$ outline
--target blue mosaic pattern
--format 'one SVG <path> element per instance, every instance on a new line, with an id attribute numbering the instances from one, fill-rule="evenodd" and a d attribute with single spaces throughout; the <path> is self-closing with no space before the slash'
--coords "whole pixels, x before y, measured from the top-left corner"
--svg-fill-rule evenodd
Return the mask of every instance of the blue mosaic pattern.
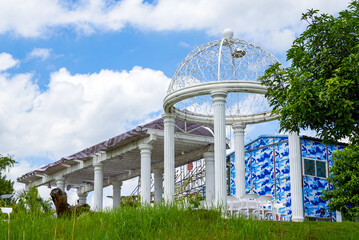
<path id="1" fill-rule="evenodd" d="M 236 194 L 235 175 L 236 177 L 235 172 L 235 168 L 234 164 L 235 160 L 235 156 L 233 153 L 230 157 L 230 165 L 231 163 L 230 172 L 230 195 L 233 196 Z"/>
<path id="2" fill-rule="evenodd" d="M 249 193 L 251 188 L 251 159 L 253 154 L 254 153 L 246 151 L 248 152 L 245 152 L 245 181 L 246 193 Z"/>
<path id="3" fill-rule="evenodd" d="M 313 177 L 309 176 L 303 176 L 304 192 L 304 206 L 305 216 L 324 218 L 330 218 L 330 211 L 327 210 L 327 201 L 321 199 L 321 193 L 324 189 L 324 191 L 328 190 L 328 184 L 326 180 L 322 178 Z M 324 211 L 322 210 L 320 209 L 324 209 Z"/>
<path id="4" fill-rule="evenodd" d="M 309 158 L 319 160 L 325 160 L 327 159 L 326 152 L 326 145 L 322 144 L 322 143 L 306 139 L 302 139 L 301 141 L 302 145 L 302 157 L 307 158 Z"/>
<path id="5" fill-rule="evenodd" d="M 252 164 L 253 176 L 253 191 L 259 195 L 268 195 L 266 194 L 274 195 L 274 188 L 273 155 L 273 148 L 271 147 L 270 147 L 254 151 L 254 155 Z"/>
<path id="6" fill-rule="evenodd" d="M 281 142 L 289 140 L 286 138 L 288 137 L 275 137 L 274 139 L 274 143 L 278 143 Z"/>
<path id="7" fill-rule="evenodd" d="M 292 215 L 291 206 L 290 181 L 290 177 L 289 174 L 290 170 L 289 165 L 289 153 L 288 142 L 285 142 L 281 141 L 281 143 L 275 146 L 275 160 L 276 164 L 275 168 L 276 172 L 276 194 L 277 202 L 284 203 L 286 204 L 286 209 L 284 209 L 280 212 L 287 212 L 289 218 L 291 219 L 291 213 Z"/>
<path id="8" fill-rule="evenodd" d="M 308 176 L 304 175 L 303 178 L 304 205 L 305 216 L 314 217 L 326 218 L 330 218 L 330 213 L 327 209 L 327 203 L 320 198 L 322 191 L 328 190 L 328 184 L 325 179 L 312 176 Z M 302 157 L 319 160 L 327 160 L 327 146 L 320 142 L 306 139 L 301 139 L 302 147 Z"/>
<path id="9" fill-rule="evenodd" d="M 273 138 L 260 138 L 258 139 L 251 144 L 251 149 L 254 149 L 259 148 L 265 146 L 266 146 L 273 143 Z"/>

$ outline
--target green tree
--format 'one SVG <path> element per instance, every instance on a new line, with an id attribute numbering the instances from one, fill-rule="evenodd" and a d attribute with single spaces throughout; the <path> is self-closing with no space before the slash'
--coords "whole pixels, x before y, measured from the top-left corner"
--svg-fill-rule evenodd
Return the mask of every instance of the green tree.
<path id="1" fill-rule="evenodd" d="M 359 1 L 355 0 L 350 3 L 348 9 L 342 11 L 336 16 L 325 14 L 318 14 L 318 10 L 310 10 L 302 15 L 302 19 L 308 22 L 307 28 L 293 43 L 291 47 L 287 52 L 287 60 L 291 62 L 290 67 L 284 68 L 279 64 L 272 65 L 260 79 L 268 88 L 266 96 L 275 113 L 280 115 L 280 122 L 281 130 L 299 132 L 300 128 L 316 130 L 320 138 L 327 143 L 334 143 L 343 138 L 348 138 L 350 142 L 349 146 L 333 155 L 334 163 L 328 180 L 331 185 L 331 191 L 325 192 L 323 198 L 329 200 L 329 209 L 343 211 L 345 217 L 349 219 L 359 217 L 359 138 Z"/>
<path id="2" fill-rule="evenodd" d="M 347 137 L 354 143 L 359 139 L 359 33 L 359 1 L 352 1 L 347 10 L 341 11 L 337 17 L 325 14 L 318 15 L 318 10 L 310 10 L 302 15 L 302 19 L 308 22 L 307 28 L 293 43 L 287 54 L 287 60 L 291 62 L 291 67 L 283 68 L 279 63 L 268 68 L 261 80 L 268 88 L 266 96 L 274 110 L 274 113 L 280 114 L 280 122 L 281 130 L 285 130 L 299 132 L 299 128 L 316 130 L 319 136 L 326 142 L 335 142 L 339 139 Z"/>
<path id="3" fill-rule="evenodd" d="M 333 155 L 334 164 L 331 170 L 332 173 L 328 179 L 327 179 L 333 190 L 324 192 L 324 197 L 322 198 L 329 200 L 329 208 L 334 210 L 338 210 L 342 212 L 345 218 L 349 220 L 353 220 L 359 218 L 359 145 L 350 145 L 344 150 L 340 151 L 336 151 Z"/>
<path id="4" fill-rule="evenodd" d="M 0 195 L 9 194 L 13 193 L 14 189 L 13 187 L 14 183 L 13 181 L 9 180 L 6 179 L 6 175 L 2 173 L 8 171 L 9 171 L 10 168 L 13 167 L 16 162 L 11 156 L 2 156 L 0 153 Z"/>

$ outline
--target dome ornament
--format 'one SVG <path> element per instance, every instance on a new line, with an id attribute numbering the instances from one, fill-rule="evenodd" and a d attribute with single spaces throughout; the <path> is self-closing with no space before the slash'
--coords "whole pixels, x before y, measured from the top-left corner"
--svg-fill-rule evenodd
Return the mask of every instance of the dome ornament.
<path id="1" fill-rule="evenodd" d="M 228 40 L 233 38 L 234 33 L 232 29 L 228 28 L 224 29 L 222 36 L 223 34 L 223 38 L 227 39 Z"/>

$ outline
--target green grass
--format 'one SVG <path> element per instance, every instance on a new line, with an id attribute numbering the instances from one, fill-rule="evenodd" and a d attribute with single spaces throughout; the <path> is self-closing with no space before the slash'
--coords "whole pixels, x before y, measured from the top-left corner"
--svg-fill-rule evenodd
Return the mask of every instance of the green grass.
<path id="1" fill-rule="evenodd" d="M 0 227 L 0 240 L 13 239 L 67 239 L 172 239 L 294 239 L 359 239 L 359 223 L 341 223 L 307 222 L 300 223 L 247 220 L 240 218 L 222 218 L 220 212 L 213 210 L 184 210 L 176 206 L 166 207 L 160 206 L 155 208 L 138 208 L 124 207 L 116 211 L 93 213 L 86 214 L 79 217 L 56 218 L 52 215 L 19 214 L 12 216 L 10 223 L 1 220 Z"/>

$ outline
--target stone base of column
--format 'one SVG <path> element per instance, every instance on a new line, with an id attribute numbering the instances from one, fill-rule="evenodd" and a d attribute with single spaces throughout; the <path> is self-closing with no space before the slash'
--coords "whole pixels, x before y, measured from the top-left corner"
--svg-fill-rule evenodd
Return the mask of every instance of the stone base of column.
<path id="1" fill-rule="evenodd" d="M 295 222 L 303 222 L 304 220 L 304 218 L 302 217 L 292 217 L 292 221 Z"/>

